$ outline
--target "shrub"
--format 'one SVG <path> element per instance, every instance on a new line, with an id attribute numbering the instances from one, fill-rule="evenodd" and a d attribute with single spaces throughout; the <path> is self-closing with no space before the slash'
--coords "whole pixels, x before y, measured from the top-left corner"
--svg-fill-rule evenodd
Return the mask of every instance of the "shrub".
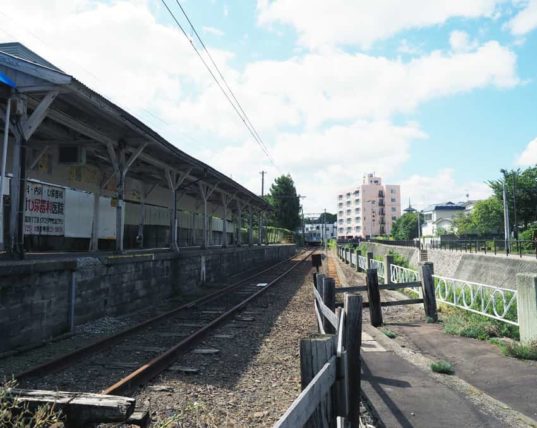
<path id="1" fill-rule="evenodd" d="M 391 339 L 395 339 L 397 336 L 397 334 L 393 331 L 387 328 L 380 329 L 387 337 Z"/>
<path id="2" fill-rule="evenodd" d="M 433 372 L 439 373 L 446 374 L 450 375 L 454 373 L 454 370 L 452 364 L 446 361 L 442 360 L 441 360 L 431 364 L 431 368 Z"/>

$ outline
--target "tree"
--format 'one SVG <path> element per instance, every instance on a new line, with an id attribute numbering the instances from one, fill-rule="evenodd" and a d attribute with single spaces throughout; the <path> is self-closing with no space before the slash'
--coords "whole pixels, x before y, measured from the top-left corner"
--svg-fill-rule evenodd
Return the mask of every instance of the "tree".
<path id="1" fill-rule="evenodd" d="M 503 171 L 503 178 L 487 181 L 494 193 L 495 198 L 503 205 L 503 183 L 505 182 L 507 201 L 510 213 L 510 226 L 513 226 L 516 218 L 518 224 L 522 223 L 525 230 L 530 223 L 537 221 L 537 166 L 529 167 L 522 171 L 518 170 Z M 514 210 L 515 200 L 516 198 L 516 216 Z"/>
<path id="2" fill-rule="evenodd" d="M 322 213 L 318 218 L 313 220 L 312 224 L 319 224 L 330 223 L 328 224 L 335 223 L 337 220 L 337 216 L 338 215 L 327 212 L 326 213 Z"/>
<path id="3" fill-rule="evenodd" d="M 490 235 L 503 233 L 503 206 L 496 196 L 491 197 L 477 202 L 474 207 L 471 213 L 462 214 L 455 217 L 454 222 L 455 227 L 459 236 L 476 234 L 481 235 Z"/>
<path id="4" fill-rule="evenodd" d="M 296 230 L 301 225 L 300 208 L 300 201 L 293 181 L 290 175 L 283 175 L 275 179 L 271 187 L 267 196 L 267 201 L 271 204 L 273 211 L 270 217 L 272 225 L 292 230 Z"/>
<path id="5" fill-rule="evenodd" d="M 392 237 L 396 240 L 411 240 L 418 237 L 418 213 L 413 212 L 411 213 L 405 213 L 400 217 L 396 220 L 392 227 L 391 233 Z M 423 225 L 423 216 L 420 215 L 421 222 Z"/>

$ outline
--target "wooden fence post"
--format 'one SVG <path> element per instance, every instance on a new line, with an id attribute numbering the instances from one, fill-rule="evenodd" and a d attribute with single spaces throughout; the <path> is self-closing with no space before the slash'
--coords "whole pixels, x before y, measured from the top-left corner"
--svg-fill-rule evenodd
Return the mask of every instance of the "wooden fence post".
<path id="1" fill-rule="evenodd" d="M 380 291 L 378 285 L 378 278 L 376 269 L 368 269 L 366 281 L 369 304 L 370 319 L 372 326 L 377 327 L 381 326 L 383 322 L 380 298 Z"/>
<path id="2" fill-rule="evenodd" d="M 332 356 L 336 354 L 337 337 L 332 335 L 322 335 L 306 339 L 302 339 L 300 343 L 301 384 L 302 390 L 304 390 L 315 376 Z M 320 404 L 304 427 L 313 428 L 336 427 L 336 422 L 335 387 L 332 387 L 331 391 Z"/>
<path id="3" fill-rule="evenodd" d="M 329 277 L 325 277 L 323 281 L 322 291 L 321 295 L 323 299 L 324 304 L 333 312 L 335 312 L 335 300 L 336 296 L 335 289 L 335 280 Z M 336 331 L 334 327 L 326 317 L 325 317 L 323 321 L 323 325 L 324 329 L 327 334 L 332 334 Z"/>
<path id="4" fill-rule="evenodd" d="M 374 258 L 373 253 L 374 252 L 367 252 L 367 261 L 366 266 L 368 270 L 371 269 L 372 269 L 371 262 L 372 259 Z"/>
<path id="5" fill-rule="evenodd" d="M 434 281 L 433 274 L 434 270 L 433 267 L 433 263 L 429 262 L 420 262 L 421 274 L 422 290 L 425 312 L 427 317 L 434 322 L 438 322 L 437 308 L 436 303 Z"/>
<path id="6" fill-rule="evenodd" d="M 391 276 L 391 266 L 393 263 L 393 259 L 394 259 L 392 255 L 386 255 L 384 258 L 384 268 L 385 266 L 384 273 L 384 283 L 386 284 L 390 284 L 392 283 Z"/>
<path id="7" fill-rule="evenodd" d="M 345 346 L 347 354 L 348 394 L 349 411 L 348 412 L 348 421 L 351 428 L 358 428 L 360 424 L 359 418 L 360 406 L 361 368 L 360 354 L 362 325 L 362 295 L 345 293 L 344 298 L 345 324 Z"/>

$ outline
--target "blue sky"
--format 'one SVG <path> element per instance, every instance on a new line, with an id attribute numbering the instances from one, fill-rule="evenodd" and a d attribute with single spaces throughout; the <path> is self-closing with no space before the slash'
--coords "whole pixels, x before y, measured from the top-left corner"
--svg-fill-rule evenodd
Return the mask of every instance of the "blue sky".
<path id="1" fill-rule="evenodd" d="M 390 183 L 401 184 L 404 199 L 411 198 L 416 206 L 443 201 L 486 197 L 489 193 L 484 181 L 497 177 L 501 168 L 523 167 L 537 162 L 537 126 L 535 104 L 537 89 L 537 0 L 526 1 L 482 0 L 448 1 L 412 0 L 405 1 L 307 0 L 185 0 L 181 2 L 276 161 L 274 166 L 254 142 L 160 2 L 141 0 L 124 1 L 58 0 L 51 5 L 35 0 L 7 0 L 0 16 L 0 40 L 22 42 L 148 123 L 180 148 L 218 168 L 254 191 L 259 191 L 260 171 L 267 170 L 269 183 L 281 172 L 292 174 L 307 211 L 334 210 L 337 191 L 359 183 L 364 173 L 376 171 Z M 179 17 L 176 0 L 166 0 Z"/>

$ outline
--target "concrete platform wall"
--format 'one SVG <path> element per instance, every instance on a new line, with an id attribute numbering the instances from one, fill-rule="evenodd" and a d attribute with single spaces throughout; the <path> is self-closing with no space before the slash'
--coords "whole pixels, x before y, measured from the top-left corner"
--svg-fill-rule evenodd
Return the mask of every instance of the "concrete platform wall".
<path id="1" fill-rule="evenodd" d="M 537 273 L 537 260 L 531 258 L 514 256 L 507 257 L 490 255 L 455 252 L 444 250 L 428 250 L 428 258 L 434 265 L 434 270 L 436 274 L 444 276 L 513 289 L 516 288 L 516 273 Z M 397 246 L 391 246 L 373 243 L 367 243 L 368 249 L 376 255 L 387 255 L 390 249 L 409 259 L 411 266 L 416 268 L 418 264 L 418 252 L 416 248 Z"/>
<path id="2" fill-rule="evenodd" d="M 82 257 L 58 261 L 27 261 L 0 265 L 0 353 L 22 346 L 31 346 L 69 331 L 71 323 L 70 314 L 72 298 L 72 289 L 76 289 L 75 298 L 74 323 L 79 324 L 106 316 L 114 316 L 144 308 L 177 294 L 193 292 L 203 284 L 203 271 L 207 282 L 216 282 L 221 278 L 246 270 L 271 264 L 291 257 L 296 251 L 295 245 L 280 245 L 276 246 L 199 250 L 190 250 L 177 254 L 165 252 L 160 253 L 102 257 Z"/>

